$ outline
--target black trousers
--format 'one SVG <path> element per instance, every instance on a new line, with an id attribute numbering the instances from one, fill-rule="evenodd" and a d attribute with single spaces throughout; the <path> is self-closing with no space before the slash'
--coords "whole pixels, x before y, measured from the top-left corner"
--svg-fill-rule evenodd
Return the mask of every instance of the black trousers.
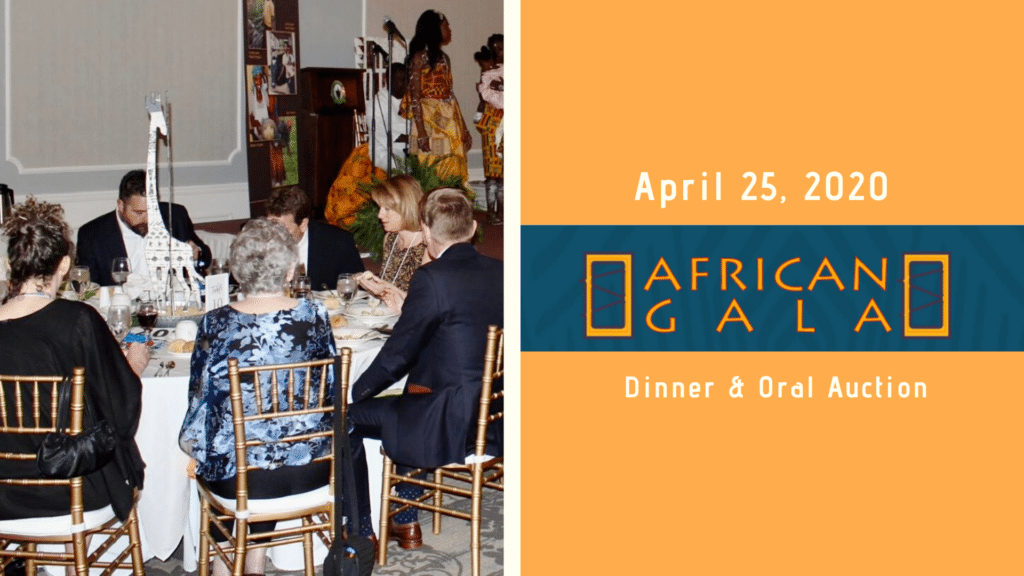
<path id="1" fill-rule="evenodd" d="M 368 517 L 372 523 L 368 477 L 368 469 L 363 438 L 381 439 L 383 427 L 394 421 L 398 396 L 379 398 L 371 398 L 351 405 L 348 410 L 349 436 L 352 450 L 358 509 L 361 521 L 365 523 Z M 398 487 L 408 497 L 413 495 L 405 491 L 415 491 L 417 495 L 422 493 L 422 488 L 408 484 L 403 484 Z M 412 470 L 413 468 L 396 463 L 398 473 L 403 474 Z M 363 526 L 363 532 L 366 533 L 367 527 Z"/>
<path id="2" fill-rule="evenodd" d="M 248 473 L 248 498 L 253 499 L 273 499 L 312 491 L 327 485 L 330 480 L 330 462 L 324 461 L 301 466 L 283 466 L 274 470 L 250 469 Z M 215 494 L 221 497 L 231 499 L 236 498 L 237 476 L 226 479 L 210 481 L 204 480 L 205 485 Z M 273 531 L 277 522 L 250 523 L 250 533 L 255 534 Z M 227 539 L 217 528 L 210 528 L 216 542 L 221 542 Z M 229 531 L 233 529 L 234 520 L 224 522 Z"/>

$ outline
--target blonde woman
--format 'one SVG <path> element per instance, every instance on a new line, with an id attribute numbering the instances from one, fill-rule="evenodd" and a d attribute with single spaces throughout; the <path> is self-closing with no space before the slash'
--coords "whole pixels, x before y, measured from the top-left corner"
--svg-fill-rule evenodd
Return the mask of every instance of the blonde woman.
<path id="1" fill-rule="evenodd" d="M 424 243 L 419 214 L 419 206 L 423 193 L 416 179 L 408 175 L 400 175 L 392 178 L 375 187 L 371 192 L 373 200 L 380 206 L 378 216 L 385 230 L 382 255 L 382 266 L 380 276 L 365 274 L 359 281 L 364 289 L 380 297 L 391 309 L 400 310 L 405 298 L 413 273 L 420 266 L 431 260 Z"/>

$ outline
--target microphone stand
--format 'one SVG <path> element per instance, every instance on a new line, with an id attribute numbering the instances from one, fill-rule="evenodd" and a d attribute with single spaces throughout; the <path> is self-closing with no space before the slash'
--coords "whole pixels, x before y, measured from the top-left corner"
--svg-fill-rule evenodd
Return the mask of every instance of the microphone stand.
<path id="1" fill-rule="evenodd" d="M 392 101 L 391 90 L 393 81 L 390 63 L 387 72 L 387 83 L 388 87 L 387 102 L 387 120 L 385 124 L 386 135 L 388 139 L 387 152 L 387 173 L 390 178 L 392 168 L 392 149 L 393 145 L 392 120 L 393 116 L 392 109 Z M 394 35 L 395 31 L 394 27 L 389 27 L 388 32 L 388 49 L 389 61 L 394 52 Z"/>
<path id="2" fill-rule="evenodd" d="M 392 121 L 393 117 L 393 98 L 391 94 L 391 89 L 393 86 L 393 81 L 390 63 L 393 60 L 395 36 L 399 36 L 405 45 L 405 40 L 398 30 L 391 19 L 386 17 L 384 28 L 388 35 L 388 48 L 387 52 L 389 63 L 387 71 L 387 76 L 388 94 L 386 95 L 387 101 L 387 120 L 385 124 L 385 129 L 388 140 L 387 149 L 387 174 L 390 176 L 392 168 L 392 151 L 394 142 Z"/>
<path id="3" fill-rule="evenodd" d="M 377 48 L 376 43 L 370 41 L 374 47 L 367 56 L 370 60 L 371 82 L 371 95 L 370 100 L 371 106 L 370 141 L 369 154 L 371 162 L 371 174 L 373 174 L 373 168 L 376 168 L 375 160 L 376 138 L 376 96 L 378 89 L 376 66 L 376 52 Z"/>

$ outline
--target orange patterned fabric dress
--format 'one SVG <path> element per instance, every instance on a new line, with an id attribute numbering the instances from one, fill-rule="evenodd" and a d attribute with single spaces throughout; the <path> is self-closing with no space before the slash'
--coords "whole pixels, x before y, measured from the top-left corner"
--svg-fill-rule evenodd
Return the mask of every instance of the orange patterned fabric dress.
<path id="1" fill-rule="evenodd" d="M 463 135 L 468 133 L 459 105 L 452 91 L 453 82 L 449 60 L 446 55 L 432 67 L 428 66 L 426 52 L 415 54 L 410 64 L 410 90 L 402 104 L 413 114 L 414 121 L 417 108 L 422 116 L 424 128 L 429 140 L 429 152 L 422 152 L 417 145 L 420 132 L 416 121 L 412 122 L 410 138 L 411 150 L 422 161 L 432 161 L 439 158 L 437 169 L 439 175 L 443 178 L 458 174 L 464 183 L 468 181 L 468 170 Z"/>
<path id="2" fill-rule="evenodd" d="M 362 191 L 360 187 L 360 183 L 371 184 L 374 177 L 384 181 L 387 177 L 386 172 L 378 167 L 373 167 L 369 152 L 369 144 L 362 144 L 353 150 L 343 165 L 329 192 L 325 209 L 325 219 L 330 223 L 343 228 L 347 228 L 353 224 L 360 208 L 370 198 L 369 194 Z"/>
<path id="3" fill-rule="evenodd" d="M 480 120 L 475 124 L 483 139 L 481 144 L 483 155 L 485 178 L 503 179 L 503 141 L 499 141 L 497 137 L 497 131 L 503 120 L 503 109 L 496 108 L 488 103 L 484 103 L 484 111 Z"/>

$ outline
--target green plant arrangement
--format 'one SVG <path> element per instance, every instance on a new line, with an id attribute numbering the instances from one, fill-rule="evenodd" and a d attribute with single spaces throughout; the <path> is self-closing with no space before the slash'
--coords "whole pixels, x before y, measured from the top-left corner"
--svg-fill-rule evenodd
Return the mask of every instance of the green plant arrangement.
<path id="1" fill-rule="evenodd" d="M 443 157 L 422 161 L 416 156 L 411 156 L 400 162 L 392 170 L 391 175 L 409 174 L 417 180 L 425 194 L 440 188 L 454 188 L 463 190 L 473 204 L 477 195 L 470 189 L 463 186 L 461 179 L 457 174 L 443 179 L 438 174 L 436 167 Z M 378 217 L 379 206 L 369 198 L 359 209 L 354 222 L 349 228 L 357 244 L 369 252 L 374 261 L 381 261 L 385 233 Z M 375 178 L 369 183 L 359 183 L 360 190 L 369 197 L 371 189 L 381 183 L 381 179 Z M 477 236 L 478 240 L 482 238 L 482 230 L 478 228 Z"/>

